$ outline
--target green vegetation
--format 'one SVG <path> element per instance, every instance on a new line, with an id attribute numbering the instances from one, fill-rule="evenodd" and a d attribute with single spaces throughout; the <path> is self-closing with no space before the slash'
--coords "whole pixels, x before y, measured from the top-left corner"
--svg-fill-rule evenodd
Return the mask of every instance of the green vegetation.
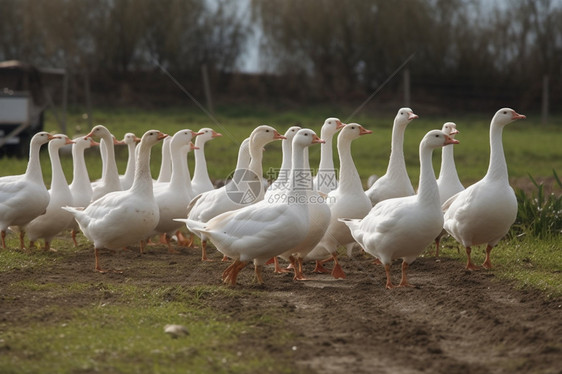
<path id="1" fill-rule="evenodd" d="M 13 294 L 0 297 L 1 302 L 10 302 L 20 294 L 48 302 L 40 307 L 41 313 L 53 313 L 58 317 L 42 324 L 42 319 L 32 319 L 30 310 L 22 311 L 23 320 L 33 320 L 13 327 L 0 320 L 0 371 L 7 373 L 26 372 L 115 372 L 130 373 L 150 370 L 154 373 L 242 373 L 267 371 L 279 373 L 292 369 L 281 362 L 274 362 L 263 348 L 258 349 L 243 344 L 245 334 L 258 333 L 255 326 L 282 324 L 283 312 L 272 306 L 268 314 L 245 314 L 243 318 L 222 314 L 212 307 L 214 303 L 236 300 L 242 292 L 251 294 L 251 290 L 232 289 L 221 285 L 156 287 L 133 283 L 110 284 L 75 281 L 37 283 L 32 276 L 27 280 L 8 284 Z M 554 171 L 554 194 L 546 193 L 541 180 L 552 175 L 553 161 L 562 159 L 561 136 L 554 125 L 543 126 L 531 115 L 527 120 L 514 123 L 504 131 L 504 146 L 512 178 L 525 179 L 531 174 L 532 189 L 517 190 L 520 212 L 512 233 L 492 251 L 493 272 L 498 278 L 513 281 L 516 287 L 541 290 L 548 297 L 562 297 L 560 227 L 560 180 Z M 183 128 L 211 127 L 225 135 L 208 144 L 206 153 L 212 179 L 226 177 L 234 167 L 238 144 L 259 124 L 271 124 L 281 132 L 294 123 L 315 129 L 319 134 L 324 117 L 339 116 L 343 121 L 348 110 L 331 111 L 323 107 L 301 112 L 279 112 L 261 109 L 252 114 L 242 108 L 220 108 L 215 123 L 195 110 L 138 111 L 129 109 L 94 112 L 94 124 L 104 124 L 119 137 L 130 131 L 140 135 L 146 130 L 155 128 L 171 134 Z M 419 172 L 418 143 L 424 133 L 451 120 L 457 123 L 460 133 L 457 137 L 461 142 L 455 149 L 457 167 L 462 180 L 467 185 L 480 178 L 486 171 L 488 160 L 488 125 L 492 114 L 462 118 L 426 118 L 420 113 L 420 118 L 409 125 L 405 141 L 406 160 L 412 180 L 416 185 Z M 393 113 L 379 116 L 365 114 L 354 120 L 375 132 L 355 141 L 351 151 L 364 182 L 371 173 L 384 174 L 388 160 Z M 64 245 L 64 256 L 36 250 L 32 255 L 15 250 L 0 251 L 0 273 L 48 271 L 90 245 L 82 237 L 83 243 L 75 250 L 67 240 L 54 245 Z M 267 146 L 263 169 L 279 167 L 281 159 L 280 142 Z M 1 175 L 23 173 L 27 160 L 0 159 Z M 165 323 L 184 324 L 191 334 L 183 339 L 172 339 L 162 332 Z M 86 133 L 89 129 L 80 111 L 73 111 L 68 122 L 73 124 L 71 134 Z M 97 178 L 102 174 L 98 151 L 91 151 L 87 159 L 91 178 Z M 281 327 L 272 339 L 279 345 L 287 345 L 291 338 Z M 160 160 L 160 148 L 154 148 L 152 161 L 153 175 L 157 176 Z M 446 250 L 442 254 L 464 262 L 466 258 L 464 251 Z M 50 168 L 46 152 L 42 156 L 45 180 L 50 181 Z M 123 172 L 126 160 L 126 149 L 118 148 L 119 168 Z M 67 179 L 71 179 L 71 158 L 63 157 Z M 8 235 L 8 245 L 12 248 L 20 246 L 16 235 Z M 472 252 L 476 263 L 484 259 L 483 248 Z M 316 165 L 319 158 L 319 148 L 311 151 L 311 165 Z M 64 299 L 84 299 L 65 308 Z M 47 130 L 56 130 L 54 120 L 48 116 Z M 439 155 L 435 154 L 434 161 L 437 173 L 439 166 Z M 449 238 L 446 243 L 459 247 Z M 194 166 L 190 156 L 190 168 Z"/>

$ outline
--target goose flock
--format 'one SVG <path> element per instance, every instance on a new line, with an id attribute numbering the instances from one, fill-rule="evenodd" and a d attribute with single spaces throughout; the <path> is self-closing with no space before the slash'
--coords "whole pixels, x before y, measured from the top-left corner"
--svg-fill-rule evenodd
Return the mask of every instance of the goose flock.
<path id="1" fill-rule="evenodd" d="M 467 250 L 467 270 L 477 269 L 471 258 L 472 247 L 486 244 L 486 258 L 482 266 L 491 269 L 490 251 L 507 233 L 516 218 L 517 202 L 509 181 L 502 140 L 503 127 L 525 117 L 512 109 L 502 108 L 495 113 L 490 124 L 490 159 L 487 173 L 481 180 L 465 188 L 460 181 L 454 162 L 453 145 L 460 143 L 455 137 L 459 132 L 455 123 L 447 121 L 442 128 L 428 131 L 419 144 L 420 177 L 418 187 L 415 191 L 407 174 L 403 146 L 406 128 L 418 116 L 409 108 L 400 108 L 393 122 L 390 158 L 385 174 L 364 190 L 352 156 L 352 141 L 373 132 L 356 123 L 345 123 L 334 117 L 326 118 L 318 136 L 312 129 L 292 126 L 282 136 L 275 128 L 265 125 L 257 126 L 240 145 L 234 174 L 224 186 L 215 188 L 209 176 L 204 151 L 205 143 L 222 136 L 209 127 L 195 131 L 183 129 L 170 136 L 157 130 L 147 130 L 141 138 L 128 132 L 120 142 L 104 125 L 97 125 L 86 135 L 71 140 L 64 134 L 36 133 L 31 140 L 28 165 L 24 174 L 0 177 L 0 224 L 2 247 L 6 249 L 6 236 L 9 231 L 19 233 L 20 249 L 25 249 L 25 234 L 29 236 L 29 248 L 33 248 L 38 240 L 44 240 L 44 250 L 52 250 L 51 241 L 61 232 L 71 230 L 75 247 L 78 229 L 94 245 L 95 271 L 105 272 L 100 263 L 100 249 L 117 249 L 139 243 L 141 252 L 152 237 L 159 236 L 170 252 L 176 252 L 172 245 L 192 246 L 195 235 L 201 240 L 201 258 L 206 261 L 209 242 L 231 263 L 222 273 L 223 283 L 235 286 L 239 272 L 253 262 L 256 282 L 263 283 L 263 265 L 275 262 L 275 272 L 294 272 L 294 280 L 306 280 L 303 262 L 316 262 L 315 272 L 330 272 L 335 279 L 347 277 L 336 257 L 343 246 L 351 257 L 353 246 L 358 245 L 385 267 L 387 288 L 393 288 L 390 270 L 393 259 L 402 259 L 402 277 L 398 287 L 411 286 L 406 273 L 410 264 L 435 240 L 438 257 L 441 236 L 450 235 Z M 282 163 L 273 183 L 264 184 L 262 159 L 264 147 L 277 140 L 282 140 Z M 99 145 L 103 168 L 101 180 L 90 181 L 84 156 L 85 149 Z M 59 149 L 72 143 L 73 171 L 72 183 L 68 185 L 60 162 Z M 40 147 L 47 143 L 53 175 L 50 190 L 44 185 L 40 161 Z M 151 148 L 162 140 L 162 161 L 157 179 L 153 179 L 150 170 Z M 125 173 L 119 176 L 114 150 L 115 144 L 126 144 L 129 156 Z M 320 147 L 320 163 L 316 170 L 309 165 L 309 147 Z M 433 150 L 444 147 L 438 179 L 432 165 Z M 338 171 L 333 164 L 332 138 L 337 135 Z M 191 179 L 188 163 L 189 152 L 194 152 L 194 175 Z M 323 264 L 333 260 L 332 270 L 327 270 Z M 187 239 L 181 231 L 187 229 L 191 238 Z M 280 266 L 279 260 L 289 264 L 285 269 Z"/>

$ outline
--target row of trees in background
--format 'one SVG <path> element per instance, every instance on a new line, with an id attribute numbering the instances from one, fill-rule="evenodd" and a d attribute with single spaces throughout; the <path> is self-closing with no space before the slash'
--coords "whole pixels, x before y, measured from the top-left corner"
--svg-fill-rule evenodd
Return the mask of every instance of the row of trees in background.
<path id="1" fill-rule="evenodd" d="M 18 59 L 40 66 L 64 67 L 71 73 L 90 74 L 94 93 L 97 97 L 122 96 L 124 86 L 137 97 L 143 94 L 168 93 L 184 100 L 182 94 L 160 74 L 158 66 L 164 67 L 195 94 L 202 96 L 201 66 L 207 66 L 211 76 L 211 91 L 218 97 L 276 98 L 289 97 L 300 102 L 357 101 L 367 96 L 383 82 L 410 56 L 414 56 L 408 65 L 412 84 L 412 101 L 430 106 L 490 110 L 502 102 L 525 109 L 539 109 L 544 77 L 548 77 L 551 101 L 561 101 L 562 93 L 562 0 L 528 0 L 506 1 L 468 0 L 305 0 L 0 0 L 0 59 Z M 240 73 L 249 58 L 248 47 L 259 47 L 259 74 Z M 400 97 L 401 83 L 395 79 L 381 97 L 391 100 Z"/>

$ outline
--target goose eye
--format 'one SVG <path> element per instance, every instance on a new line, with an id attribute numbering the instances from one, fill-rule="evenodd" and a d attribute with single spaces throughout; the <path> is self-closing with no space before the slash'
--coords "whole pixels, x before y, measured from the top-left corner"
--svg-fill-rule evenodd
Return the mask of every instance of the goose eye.
<path id="1" fill-rule="evenodd" d="M 507 111 L 504 111 L 503 114 L 507 114 Z"/>

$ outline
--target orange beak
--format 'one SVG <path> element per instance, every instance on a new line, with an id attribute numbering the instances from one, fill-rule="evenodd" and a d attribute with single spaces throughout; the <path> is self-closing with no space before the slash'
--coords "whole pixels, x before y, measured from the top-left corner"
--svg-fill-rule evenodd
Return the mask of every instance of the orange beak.
<path id="1" fill-rule="evenodd" d="M 167 135 L 169 134 L 166 134 L 159 132 L 158 139 L 159 140 L 161 140 L 169 136 Z"/>
<path id="2" fill-rule="evenodd" d="M 319 143 L 323 144 L 327 142 L 326 141 L 320 138 L 316 135 L 314 135 L 313 138 L 312 144 Z"/>
<path id="3" fill-rule="evenodd" d="M 409 115 L 408 119 L 411 120 L 418 118 L 419 118 L 418 115 L 417 115 L 412 112 Z"/>
<path id="4" fill-rule="evenodd" d="M 513 111 L 513 114 L 512 119 L 515 120 L 522 119 L 526 119 L 526 116 L 521 114 L 516 113 L 518 112 Z"/>
<path id="5" fill-rule="evenodd" d="M 212 133 L 212 138 L 219 137 L 223 136 L 222 135 L 221 133 L 218 133 L 213 130 Z"/>
<path id="6" fill-rule="evenodd" d="M 445 144 L 444 145 L 454 144 L 458 144 L 461 143 L 457 140 L 452 138 L 451 139 L 448 135 L 445 140 Z"/>
<path id="7" fill-rule="evenodd" d="M 339 130 L 343 128 L 343 126 L 344 128 L 346 124 L 341 122 L 341 121 L 338 120 L 337 123 L 336 129 Z"/>
<path id="8" fill-rule="evenodd" d="M 372 134 L 372 131 L 366 129 L 361 126 L 359 126 L 360 128 L 360 133 L 358 134 L 363 135 Z"/>
<path id="9" fill-rule="evenodd" d="M 192 150 L 196 150 L 200 149 L 200 148 L 196 146 L 191 142 L 188 144 L 190 145 L 190 149 Z"/>
<path id="10" fill-rule="evenodd" d="M 274 139 L 285 139 L 287 138 L 279 133 L 280 132 L 275 131 L 274 135 Z"/>
<path id="11" fill-rule="evenodd" d="M 65 144 L 73 144 L 76 142 L 68 138 L 66 138 L 66 140 Z"/>

